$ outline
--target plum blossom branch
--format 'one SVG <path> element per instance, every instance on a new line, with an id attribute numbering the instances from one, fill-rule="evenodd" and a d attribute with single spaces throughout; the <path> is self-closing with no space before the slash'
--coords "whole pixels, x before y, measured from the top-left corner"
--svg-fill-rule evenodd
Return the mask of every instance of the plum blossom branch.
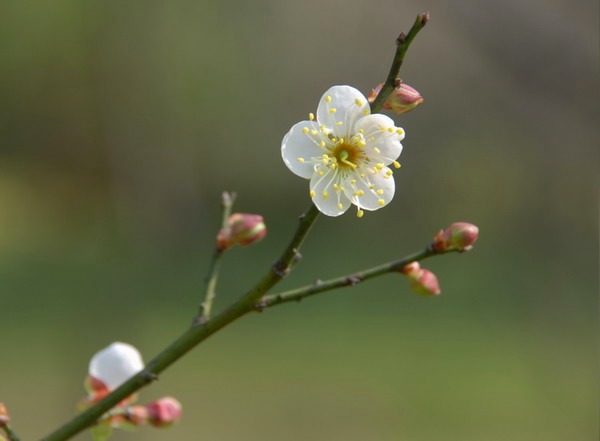
<path id="1" fill-rule="evenodd" d="M 428 12 L 418 15 L 408 34 L 402 32 L 396 40 L 397 46 L 395 55 L 387 79 L 377 97 L 371 105 L 371 111 L 374 113 L 380 111 L 386 100 L 393 90 L 399 77 L 399 72 L 405 57 L 407 51 L 409 47 L 419 31 L 424 27 L 429 20 L 430 16 Z"/>
<path id="2" fill-rule="evenodd" d="M 108 411 L 114 407 L 120 402 L 156 379 L 158 375 L 182 357 L 200 343 L 221 329 L 237 319 L 254 310 L 255 303 L 290 272 L 295 264 L 301 257 L 299 250 L 317 218 L 320 211 L 313 204 L 300 218 L 298 227 L 292 239 L 280 257 L 260 280 L 236 302 L 231 305 L 223 312 L 204 323 L 191 327 L 146 365 L 142 371 L 132 377 L 104 398 L 41 440 L 44 441 L 62 441 L 70 438 L 97 422 Z"/>
<path id="3" fill-rule="evenodd" d="M 438 252 L 430 246 L 421 251 L 397 260 L 393 261 L 371 268 L 351 274 L 327 280 L 326 281 L 318 280 L 313 284 L 282 292 L 265 296 L 260 301 L 255 304 L 256 309 L 261 311 L 267 308 L 286 303 L 296 301 L 300 301 L 305 298 L 328 291 L 339 288 L 354 286 L 366 280 L 371 279 L 389 273 L 397 272 L 410 263 L 420 261 L 433 256 L 459 251 L 455 249 L 450 249 Z"/>
<path id="4" fill-rule="evenodd" d="M 210 265 L 208 274 L 206 280 L 207 283 L 203 301 L 200 306 L 198 315 L 193 322 L 197 324 L 206 322 L 210 317 L 212 308 L 216 295 L 216 288 L 218 279 L 218 275 L 221 257 L 224 250 L 217 245 L 215 248 L 213 256 Z M 222 219 L 221 228 L 226 228 L 229 217 L 231 215 L 232 207 L 236 197 L 236 193 L 223 192 L 221 204 L 222 210 Z"/>

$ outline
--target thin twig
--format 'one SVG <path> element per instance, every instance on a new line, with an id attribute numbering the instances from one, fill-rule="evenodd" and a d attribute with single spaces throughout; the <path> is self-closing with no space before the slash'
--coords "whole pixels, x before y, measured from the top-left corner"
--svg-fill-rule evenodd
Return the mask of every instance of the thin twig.
<path id="1" fill-rule="evenodd" d="M 212 308 L 216 295 L 216 288 L 218 279 L 218 275 L 221 257 L 223 251 L 216 245 L 209 268 L 209 271 L 206 279 L 207 283 L 203 301 L 200 306 L 198 315 L 194 320 L 194 325 L 198 325 L 204 323 L 209 320 Z M 221 227 L 222 229 L 227 227 L 227 223 L 232 211 L 232 207 L 236 197 L 235 193 L 223 192 L 221 205 L 222 209 L 222 218 Z"/>
<path id="2" fill-rule="evenodd" d="M 255 308 L 260 311 L 270 307 L 285 303 L 302 300 L 304 298 L 339 288 L 354 286 L 366 280 L 371 279 L 389 273 L 396 272 L 411 262 L 420 261 L 432 256 L 457 251 L 453 249 L 440 252 L 435 252 L 431 247 L 427 247 L 426 249 L 403 258 L 368 269 L 351 274 L 324 281 L 318 280 L 314 284 L 308 285 L 291 290 L 266 296 L 256 303 Z"/>
<path id="3" fill-rule="evenodd" d="M 393 90 L 399 77 L 399 73 L 407 51 L 418 32 L 424 27 L 429 20 L 430 16 L 428 12 L 426 12 L 417 16 L 416 20 L 408 34 L 401 33 L 396 41 L 397 45 L 396 51 L 387 79 L 377 97 L 371 105 L 371 111 L 374 113 L 378 112 L 382 107 L 386 100 Z"/>

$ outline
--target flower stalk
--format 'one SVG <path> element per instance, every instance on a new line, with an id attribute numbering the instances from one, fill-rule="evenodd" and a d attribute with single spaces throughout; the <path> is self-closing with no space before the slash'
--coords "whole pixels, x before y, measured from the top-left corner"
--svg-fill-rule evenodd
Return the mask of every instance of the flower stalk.
<path id="1" fill-rule="evenodd" d="M 397 39 L 397 46 L 396 51 L 387 79 L 377 97 L 371 105 L 371 111 L 374 113 L 382 109 L 385 102 L 396 86 L 399 78 L 399 73 L 405 57 L 406 53 L 412 42 L 418 33 L 426 24 L 429 20 L 430 16 L 428 12 L 418 15 L 408 34 L 401 33 Z"/>

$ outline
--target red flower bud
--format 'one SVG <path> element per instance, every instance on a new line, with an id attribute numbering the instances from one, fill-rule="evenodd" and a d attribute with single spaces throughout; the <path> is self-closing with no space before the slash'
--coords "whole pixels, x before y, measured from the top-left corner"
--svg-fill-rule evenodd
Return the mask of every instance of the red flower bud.
<path id="1" fill-rule="evenodd" d="M 5 427 L 10 421 L 10 416 L 9 418 L 8 412 L 4 404 L 0 402 L 0 428 Z"/>
<path id="2" fill-rule="evenodd" d="M 407 113 L 423 103 L 423 98 L 417 90 L 406 84 L 402 83 L 395 88 L 383 104 L 382 108 L 385 109 L 391 110 L 398 114 Z M 383 87 L 383 83 L 374 88 L 368 98 L 369 103 L 373 103 Z"/>
<path id="3" fill-rule="evenodd" d="M 406 275 L 410 282 L 410 288 L 417 294 L 423 296 L 432 296 L 439 295 L 441 292 L 438 280 L 434 273 L 429 270 L 421 268 L 418 262 L 415 261 L 405 266 L 398 271 Z"/>
<path id="4" fill-rule="evenodd" d="M 435 296 L 441 294 L 439 283 L 437 277 L 434 273 L 429 270 L 425 269 L 421 269 L 417 277 L 410 278 L 410 284 L 411 288 L 416 294 L 427 297 L 431 296 Z"/>
<path id="5" fill-rule="evenodd" d="M 225 227 L 220 230 L 217 236 L 217 248 L 221 251 L 228 249 L 236 244 L 244 246 L 259 241 L 266 236 L 267 230 L 262 216 L 255 214 L 236 213 L 230 216 Z"/>
<path id="6" fill-rule="evenodd" d="M 151 403 L 146 406 L 149 416 L 149 424 L 155 427 L 166 427 L 174 423 L 180 419 L 182 412 L 182 407 L 179 401 L 171 397 L 164 397 L 152 403 Z"/>
<path id="7" fill-rule="evenodd" d="M 479 228 L 472 224 L 464 222 L 450 224 L 450 227 L 445 230 L 440 231 L 435 237 L 432 245 L 434 249 L 439 252 L 451 249 L 455 249 L 459 251 L 470 251 L 478 238 Z"/>

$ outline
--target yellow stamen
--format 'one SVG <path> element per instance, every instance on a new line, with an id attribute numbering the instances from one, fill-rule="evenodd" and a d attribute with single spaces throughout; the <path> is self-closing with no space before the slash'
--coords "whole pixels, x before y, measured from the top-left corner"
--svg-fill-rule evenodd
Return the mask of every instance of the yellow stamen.
<path id="1" fill-rule="evenodd" d="M 357 212 L 357 216 L 358 218 L 362 218 L 364 214 L 363 210 L 359 209 Z"/>
<path id="2" fill-rule="evenodd" d="M 375 188 L 375 185 L 374 184 L 370 184 L 369 186 L 369 190 L 370 188 L 371 190 Z"/>
<path id="3" fill-rule="evenodd" d="M 365 178 L 365 174 L 364 173 L 360 173 L 360 177 L 363 178 Z"/>
<path id="4" fill-rule="evenodd" d="M 313 129 L 311 131 L 312 136 L 313 135 L 317 135 L 318 131 Z"/>
<path id="5" fill-rule="evenodd" d="M 364 116 L 369 115 L 370 111 L 368 108 L 365 108 L 363 111 L 363 114 L 366 115 Z"/>
<path id="6" fill-rule="evenodd" d="M 385 205 L 385 201 L 382 199 L 380 199 L 377 201 L 379 206 L 383 206 Z"/>
<path id="7" fill-rule="evenodd" d="M 382 163 L 377 163 L 376 166 L 377 169 L 380 170 L 384 167 L 384 164 Z"/>
<path id="8" fill-rule="evenodd" d="M 304 127 L 302 130 L 302 132 L 303 134 L 307 134 L 309 131 L 308 127 Z"/>
<path id="9" fill-rule="evenodd" d="M 392 127 L 390 127 L 386 130 L 388 130 L 388 132 L 392 133 L 394 132 L 394 128 Z"/>
<path id="10" fill-rule="evenodd" d="M 336 108 L 331 108 L 330 110 L 329 108 L 329 113 L 336 113 L 337 109 L 336 111 Z"/>
<path id="11" fill-rule="evenodd" d="M 303 163 L 305 162 L 304 158 L 300 157 L 298 157 L 297 160 L 298 162 Z"/>
<path id="12" fill-rule="evenodd" d="M 380 189 L 375 192 L 379 195 L 382 195 L 384 193 L 383 189 Z"/>
<path id="13" fill-rule="evenodd" d="M 338 126 L 339 126 L 343 125 L 343 121 L 340 121 L 335 124 Z"/>
<path id="14" fill-rule="evenodd" d="M 389 170 L 386 172 L 386 176 L 392 176 L 393 172 L 390 170 Z"/>
<path id="15" fill-rule="evenodd" d="M 332 97 L 331 96 L 327 96 L 325 99 L 326 102 L 329 103 L 332 101 Z"/>
<path id="16" fill-rule="evenodd" d="M 340 188 L 337 184 L 333 184 L 333 187 L 335 191 L 339 191 L 340 189 Z"/>
<path id="17" fill-rule="evenodd" d="M 320 147 L 324 148 L 325 146 L 325 142 L 323 141 L 320 142 Z"/>
<path id="18" fill-rule="evenodd" d="M 316 195 L 315 191 L 311 190 L 309 194 L 311 198 L 314 198 Z"/>
<path id="19" fill-rule="evenodd" d="M 309 120 L 312 121 L 313 121 L 315 117 L 313 113 L 309 113 Z"/>
<path id="20" fill-rule="evenodd" d="M 401 167 L 400 163 L 396 161 L 394 161 L 393 164 L 394 167 L 398 169 L 399 168 Z"/>
<path id="21" fill-rule="evenodd" d="M 342 203 L 338 203 L 338 208 L 339 210 L 343 210 L 343 206 Z"/>
<path id="22" fill-rule="evenodd" d="M 325 189 L 322 193 L 323 199 L 327 199 L 328 197 L 328 193 Z"/>
<path id="23" fill-rule="evenodd" d="M 351 184 L 354 184 L 352 185 L 356 184 L 357 181 L 354 179 L 352 179 L 351 182 Z"/>
<path id="24" fill-rule="evenodd" d="M 360 129 L 359 128 L 358 133 L 363 134 L 364 133 L 364 129 Z"/>
<path id="25" fill-rule="evenodd" d="M 376 153 L 378 154 L 381 153 L 380 149 L 379 149 L 376 147 L 374 147 L 375 154 Z"/>
<path id="26" fill-rule="evenodd" d="M 364 147 L 366 146 L 366 142 L 361 140 L 357 142 L 357 145 L 360 147 Z"/>
<path id="27" fill-rule="evenodd" d="M 396 131 L 397 134 L 399 135 L 403 135 L 404 133 L 403 129 L 399 128 Z"/>
<path id="28" fill-rule="evenodd" d="M 324 174 L 325 173 L 321 170 L 319 170 L 318 173 L 319 176 L 323 176 Z"/>

